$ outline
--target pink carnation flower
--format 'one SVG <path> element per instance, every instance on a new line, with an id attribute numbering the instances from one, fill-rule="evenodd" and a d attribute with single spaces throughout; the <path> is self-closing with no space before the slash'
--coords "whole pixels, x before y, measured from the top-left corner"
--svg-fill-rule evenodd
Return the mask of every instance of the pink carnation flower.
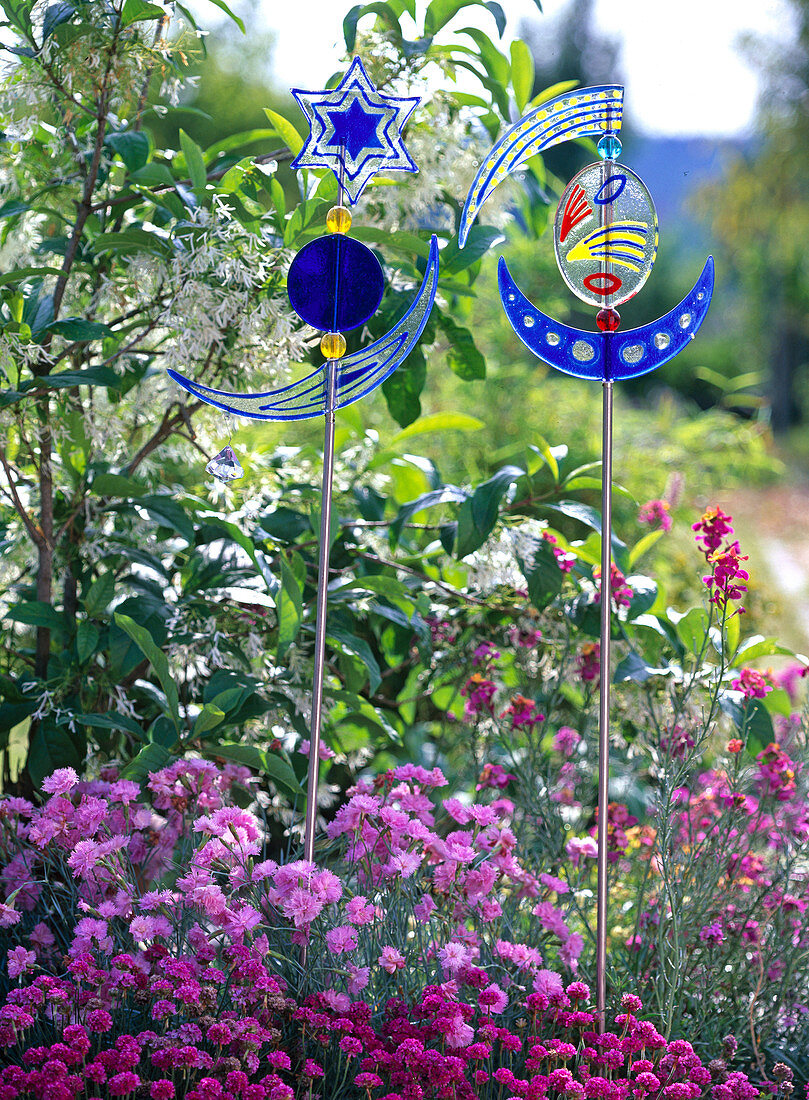
<path id="1" fill-rule="evenodd" d="M 51 776 L 44 779 L 42 783 L 42 790 L 53 795 L 61 795 L 66 794 L 74 788 L 78 782 L 78 776 L 75 770 L 71 767 L 67 767 L 55 770 Z"/>
<path id="2" fill-rule="evenodd" d="M 378 960 L 380 967 L 392 975 L 405 967 L 405 959 L 397 949 L 391 946 L 384 946 Z"/>

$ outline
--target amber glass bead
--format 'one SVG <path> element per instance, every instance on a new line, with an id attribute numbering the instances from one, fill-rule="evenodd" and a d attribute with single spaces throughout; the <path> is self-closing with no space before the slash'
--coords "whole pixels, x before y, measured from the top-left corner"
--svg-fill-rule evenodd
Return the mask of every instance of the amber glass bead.
<path id="1" fill-rule="evenodd" d="M 331 208 L 328 212 L 326 218 L 326 225 L 329 232 L 343 234 L 348 233 L 351 227 L 352 219 L 350 211 L 345 207 L 340 204 Z"/>
<path id="2" fill-rule="evenodd" d="M 323 356 L 327 359 L 336 359 L 340 358 L 345 354 L 346 348 L 346 341 L 344 336 L 340 332 L 334 333 L 327 333 L 322 337 L 320 346 Z"/>
<path id="3" fill-rule="evenodd" d="M 605 332 L 616 332 L 620 324 L 621 318 L 617 310 L 613 309 L 603 309 L 596 315 L 596 322 L 600 331 Z"/>

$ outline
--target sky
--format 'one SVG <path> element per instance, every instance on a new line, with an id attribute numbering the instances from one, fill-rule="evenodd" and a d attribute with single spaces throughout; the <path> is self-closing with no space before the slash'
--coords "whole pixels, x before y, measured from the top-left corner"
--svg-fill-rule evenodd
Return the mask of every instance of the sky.
<path id="1" fill-rule="evenodd" d="M 786 0 L 596 0 L 596 18 L 599 28 L 622 40 L 621 69 L 626 88 L 626 109 L 637 127 L 647 134 L 737 136 L 749 132 L 759 88 L 758 74 L 738 49 L 740 37 L 748 31 L 776 40 L 786 40 L 789 24 L 789 6 Z M 283 85 L 318 89 L 337 68 L 344 48 L 341 23 L 349 4 L 334 0 L 265 0 L 261 15 L 277 37 L 272 65 L 276 82 Z M 533 0 L 500 0 L 509 21 L 504 43 L 513 37 L 522 18 L 543 20 Z M 564 0 L 543 0 L 544 16 L 552 16 L 564 6 Z M 495 33 L 493 18 L 483 10 L 475 22 L 488 32 Z M 472 25 L 469 8 L 450 25 Z M 418 0 L 418 12 L 423 13 L 426 2 Z"/>

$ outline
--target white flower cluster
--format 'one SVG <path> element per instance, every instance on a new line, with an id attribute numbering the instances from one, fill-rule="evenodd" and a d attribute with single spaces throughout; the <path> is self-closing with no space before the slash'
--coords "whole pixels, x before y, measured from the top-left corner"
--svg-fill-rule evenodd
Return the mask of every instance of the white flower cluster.
<path id="1" fill-rule="evenodd" d="M 489 537 L 484 545 L 464 559 L 468 569 L 467 587 L 485 596 L 502 587 L 525 589 L 528 584 L 519 564 L 520 560 L 526 561 L 531 559 L 547 525 L 543 520 L 526 519 L 516 525 L 496 529 Z"/>

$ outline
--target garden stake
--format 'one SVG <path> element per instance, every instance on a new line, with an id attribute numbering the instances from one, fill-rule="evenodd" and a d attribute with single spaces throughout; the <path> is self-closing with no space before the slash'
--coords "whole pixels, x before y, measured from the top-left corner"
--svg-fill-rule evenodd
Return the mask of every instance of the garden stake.
<path id="1" fill-rule="evenodd" d="M 513 329 L 531 352 L 551 367 L 576 377 L 601 380 L 603 392 L 602 445 L 602 512 L 600 590 L 598 826 L 596 953 L 596 998 L 599 1030 L 605 1027 L 607 952 L 610 674 L 612 575 L 612 510 L 613 382 L 645 374 L 668 362 L 690 343 L 707 313 L 713 288 L 713 259 L 709 256 L 697 283 L 679 305 L 660 319 L 619 335 L 620 317 L 616 307 L 639 292 L 652 270 L 658 243 L 658 224 L 652 196 L 638 175 L 617 163 L 622 151 L 620 137 L 624 88 L 618 85 L 602 85 L 562 94 L 529 111 L 497 141 L 477 172 L 462 212 L 459 241 L 463 248 L 478 210 L 501 181 L 531 157 L 561 142 L 588 136 L 599 138 L 597 148 L 600 160 L 582 169 L 567 186 L 559 202 L 554 225 L 554 249 L 562 277 L 574 294 L 598 309 L 596 334 L 561 324 L 537 309 L 518 289 L 502 256 L 499 262 L 499 287 L 502 304 Z"/>
<path id="2" fill-rule="evenodd" d="M 336 410 L 350 405 L 378 387 L 404 360 L 417 344 L 432 308 L 438 281 L 438 241 L 433 235 L 423 281 L 407 312 L 389 332 L 363 349 L 346 354 L 345 331 L 360 327 L 376 312 L 384 290 L 383 272 L 374 252 L 348 234 L 353 219 L 344 201 L 355 205 L 367 183 L 380 169 L 413 172 L 417 169 L 402 143 L 402 129 L 420 98 L 388 96 L 376 91 L 358 57 L 333 90 L 311 91 L 292 89 L 309 122 L 310 133 L 291 165 L 297 169 L 330 169 L 338 179 L 337 204 L 329 210 L 325 220 L 329 234 L 308 242 L 295 257 L 288 272 L 287 289 L 292 308 L 307 323 L 324 332 L 320 346 L 325 363 L 296 383 L 262 393 L 242 394 L 212 389 L 169 369 L 170 376 L 192 395 L 220 409 L 256 420 L 293 421 L 325 415 L 316 608 L 315 644 L 306 810 L 304 826 L 304 859 L 313 861 L 317 814 L 317 796 L 321 742 Z M 322 179 L 316 193 L 326 193 Z"/>

